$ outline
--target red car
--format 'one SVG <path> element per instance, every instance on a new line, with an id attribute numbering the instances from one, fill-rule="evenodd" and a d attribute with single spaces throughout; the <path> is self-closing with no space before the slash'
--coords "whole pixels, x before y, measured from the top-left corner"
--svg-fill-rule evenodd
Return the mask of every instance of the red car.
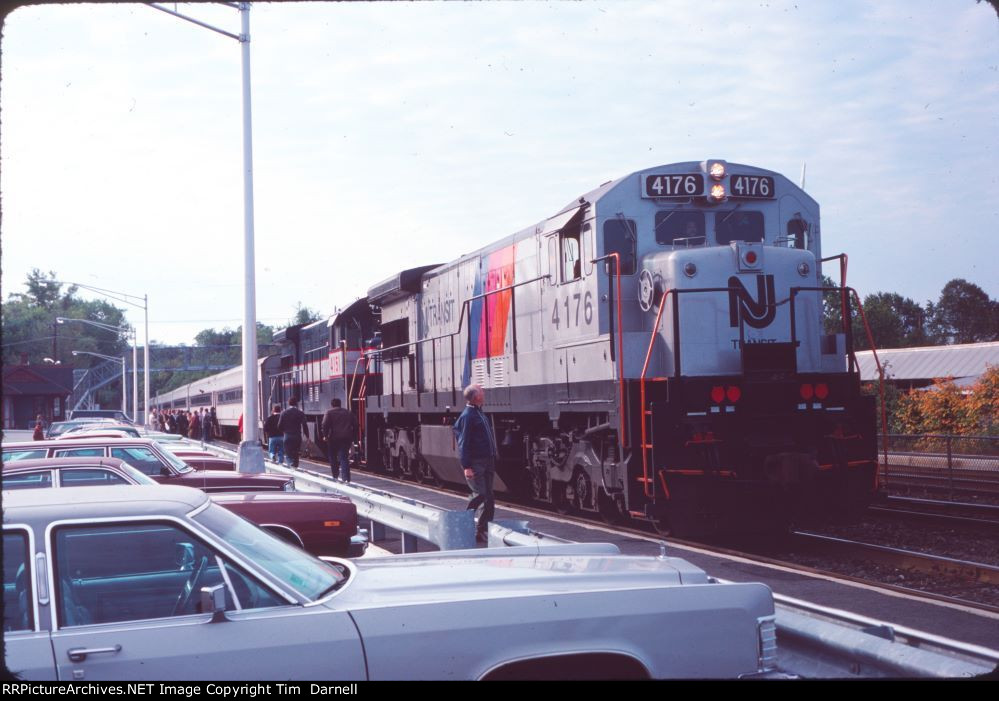
<path id="1" fill-rule="evenodd" d="M 65 457 L 111 457 L 123 460 L 154 480 L 161 483 L 193 487 L 211 493 L 226 491 L 291 491 L 294 486 L 294 480 L 284 475 L 239 473 L 231 470 L 196 470 L 152 439 L 118 438 L 80 438 L 41 442 L 37 441 L 3 444 L 2 454 L 4 463 L 23 459 Z"/>
<path id="2" fill-rule="evenodd" d="M 364 553 L 367 543 L 363 537 L 358 536 L 356 507 L 349 499 L 333 494 L 286 492 L 234 493 L 213 493 L 210 498 L 218 504 L 316 556 L 356 557 Z M 120 459 L 102 457 L 19 459 L 3 465 L 3 490 L 38 488 L 157 484 L 152 479 Z"/>
<path id="3" fill-rule="evenodd" d="M 200 449 L 182 444 L 167 444 L 162 447 L 186 463 L 197 470 L 219 470 L 232 471 L 236 469 L 235 461 L 230 458 L 223 457 Z"/>

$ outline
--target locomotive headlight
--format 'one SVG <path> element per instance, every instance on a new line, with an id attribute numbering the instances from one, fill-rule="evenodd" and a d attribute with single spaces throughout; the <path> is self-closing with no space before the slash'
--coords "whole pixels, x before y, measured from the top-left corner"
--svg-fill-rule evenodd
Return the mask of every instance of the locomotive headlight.
<path id="1" fill-rule="evenodd" d="M 709 170 L 709 174 L 712 179 L 716 181 L 720 181 L 725 175 L 725 165 L 719 162 L 715 162 L 710 165 Z"/>
<path id="2" fill-rule="evenodd" d="M 697 267 L 695 263 L 691 262 L 684 263 L 683 270 L 685 275 L 692 278 L 697 274 Z"/>
<path id="3" fill-rule="evenodd" d="M 710 196 L 712 200 L 717 201 L 723 201 L 726 197 L 726 193 L 724 185 L 717 183 L 712 185 L 710 191 Z"/>
<path id="4" fill-rule="evenodd" d="M 807 277 L 810 272 L 810 265 L 806 262 L 802 262 L 797 265 L 797 270 L 800 276 Z"/>

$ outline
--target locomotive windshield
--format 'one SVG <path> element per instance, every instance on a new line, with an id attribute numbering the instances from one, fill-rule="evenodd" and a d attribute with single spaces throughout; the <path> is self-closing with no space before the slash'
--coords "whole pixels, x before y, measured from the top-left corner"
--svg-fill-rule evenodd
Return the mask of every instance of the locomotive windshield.
<path id="1" fill-rule="evenodd" d="M 756 242 L 762 242 L 764 238 L 764 221 L 762 212 L 744 211 L 737 211 L 733 210 L 728 212 L 716 212 L 715 217 L 715 236 L 717 245 L 726 245 L 733 241 Z"/>
<path id="2" fill-rule="evenodd" d="M 655 237 L 657 243 L 665 245 L 700 245 L 704 243 L 705 218 L 703 212 L 693 211 L 670 210 L 657 212 L 655 216 Z"/>

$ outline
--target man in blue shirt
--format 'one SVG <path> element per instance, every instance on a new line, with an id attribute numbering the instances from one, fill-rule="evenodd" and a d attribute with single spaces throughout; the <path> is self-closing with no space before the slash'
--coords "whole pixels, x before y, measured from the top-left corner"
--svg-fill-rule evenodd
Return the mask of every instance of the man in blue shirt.
<path id="1" fill-rule="evenodd" d="M 492 429 L 482 409 L 484 401 L 484 392 L 480 385 L 471 384 L 464 391 L 466 407 L 453 426 L 458 447 L 460 460 L 467 483 L 472 491 L 472 496 L 466 508 L 475 511 L 480 506 L 484 507 L 478 520 L 476 541 L 486 543 L 488 523 L 494 518 L 494 506 L 493 485 L 497 452 Z"/>

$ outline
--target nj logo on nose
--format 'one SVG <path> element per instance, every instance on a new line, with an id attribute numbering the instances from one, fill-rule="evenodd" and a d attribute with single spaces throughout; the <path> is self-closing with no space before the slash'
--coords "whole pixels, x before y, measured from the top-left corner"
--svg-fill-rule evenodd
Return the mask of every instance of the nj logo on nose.
<path id="1" fill-rule="evenodd" d="M 746 324 L 758 329 L 766 327 L 772 323 L 776 314 L 776 307 L 775 284 L 773 275 L 757 275 L 757 294 L 755 300 L 750 294 L 737 276 L 731 276 L 728 281 L 729 289 L 730 327 L 738 327 L 740 314 Z"/>

